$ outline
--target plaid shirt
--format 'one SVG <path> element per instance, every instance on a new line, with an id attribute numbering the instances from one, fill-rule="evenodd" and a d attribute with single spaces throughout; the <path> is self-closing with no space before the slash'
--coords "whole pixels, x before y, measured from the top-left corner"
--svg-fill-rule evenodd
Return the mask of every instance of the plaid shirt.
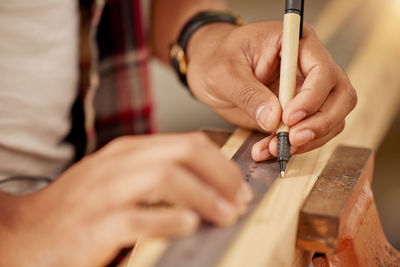
<path id="1" fill-rule="evenodd" d="M 81 77 L 79 98 L 73 108 L 73 125 L 71 133 L 67 139 L 75 144 L 77 148 L 77 159 L 95 150 L 114 138 L 122 135 L 141 134 L 153 133 L 152 115 L 153 105 L 150 89 L 148 63 L 150 55 L 147 35 L 149 0 L 103 0 L 81 1 L 81 54 L 80 69 Z"/>
<path id="2" fill-rule="evenodd" d="M 72 128 L 65 140 L 75 145 L 76 151 L 75 162 L 86 154 L 94 151 L 114 138 L 122 135 L 141 134 L 153 133 L 152 116 L 152 100 L 149 81 L 148 64 L 150 53 L 146 35 L 147 30 L 148 6 L 149 0 L 80 0 L 80 20 L 81 24 L 80 39 L 80 80 L 79 95 L 72 108 Z M 26 193 L 38 190 L 50 183 L 52 179 L 45 177 L 34 177 L 22 175 L 8 178 L 0 182 L 0 190 L 16 193 Z"/>

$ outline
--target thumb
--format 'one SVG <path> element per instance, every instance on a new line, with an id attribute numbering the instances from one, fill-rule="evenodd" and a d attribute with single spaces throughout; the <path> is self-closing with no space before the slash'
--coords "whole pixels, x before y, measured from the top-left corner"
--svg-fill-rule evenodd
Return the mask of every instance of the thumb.
<path id="1" fill-rule="evenodd" d="M 276 130 L 281 119 L 282 110 L 278 99 L 272 91 L 258 80 L 256 78 L 252 72 L 248 73 L 245 78 L 243 74 L 239 77 L 235 79 L 231 79 L 231 88 L 233 88 L 232 97 L 231 101 L 235 104 L 257 122 L 260 127 L 266 131 L 270 132 Z"/>

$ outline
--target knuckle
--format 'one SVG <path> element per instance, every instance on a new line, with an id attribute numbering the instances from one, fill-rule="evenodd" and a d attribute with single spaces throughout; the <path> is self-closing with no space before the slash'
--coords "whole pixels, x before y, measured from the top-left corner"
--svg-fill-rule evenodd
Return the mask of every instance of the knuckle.
<path id="1" fill-rule="evenodd" d="M 308 114 L 312 114 L 314 113 L 320 108 L 322 99 L 320 98 L 322 97 L 316 97 L 315 94 L 314 90 L 311 88 L 302 88 L 301 93 L 302 94 L 307 98 L 307 101 L 303 102 L 305 103 L 304 108 Z"/>
<path id="2" fill-rule="evenodd" d="M 208 208 L 211 212 L 209 213 L 212 215 L 216 218 L 218 218 L 220 211 L 219 206 L 219 202 L 220 204 L 222 200 L 223 201 L 219 195 L 215 192 L 212 192 L 208 195 L 206 205 L 207 203 Z"/>
<path id="3" fill-rule="evenodd" d="M 209 140 L 207 136 L 204 132 L 201 132 L 197 131 L 199 132 L 194 132 L 190 134 L 190 135 L 193 140 L 193 142 L 199 145 L 203 145 L 209 143 Z"/>
<path id="4" fill-rule="evenodd" d="M 136 232 L 140 232 L 144 230 L 145 225 L 147 224 L 142 216 L 138 216 L 140 215 L 134 213 L 130 218 L 129 223 L 129 227 Z"/>
<path id="5" fill-rule="evenodd" d="M 312 32 L 313 34 L 317 34 L 316 33 L 315 29 L 313 25 L 305 21 L 303 23 L 303 27 L 304 27 L 306 31 Z"/>
<path id="6" fill-rule="evenodd" d="M 205 76 L 205 81 L 208 86 L 213 87 L 216 83 L 217 82 L 221 80 L 221 78 L 226 78 L 226 75 L 228 67 L 225 64 L 221 63 L 215 63 L 211 64 L 207 64 L 206 69 L 208 69 L 206 77 Z"/>
<path id="7" fill-rule="evenodd" d="M 340 125 L 338 129 L 338 130 L 337 134 L 341 133 L 345 128 L 346 123 L 345 122 L 344 120 Z"/>
<path id="8" fill-rule="evenodd" d="M 336 67 L 332 64 L 328 63 L 324 63 L 321 67 L 323 70 L 327 72 L 326 79 L 327 77 L 327 81 L 326 82 L 330 84 L 331 87 L 334 87 L 337 83 L 337 74 Z"/>
<path id="9" fill-rule="evenodd" d="M 356 107 L 358 100 L 357 94 L 355 88 L 353 86 L 349 86 L 347 89 L 348 95 L 349 93 L 350 101 L 350 111 L 354 109 Z"/>
<path id="10" fill-rule="evenodd" d="M 243 107 L 245 107 L 253 111 L 256 109 L 257 101 L 256 101 L 258 93 L 258 91 L 256 88 L 252 87 L 248 87 L 240 90 L 239 97 L 239 104 Z"/>
<path id="11" fill-rule="evenodd" d="M 202 132 L 192 132 L 187 135 L 187 143 L 188 141 L 191 146 L 199 147 L 205 145 L 209 143 L 209 140 L 206 134 Z"/>
<path id="12" fill-rule="evenodd" d="M 182 159 L 186 159 L 196 154 L 200 148 L 208 144 L 208 139 L 204 133 L 199 132 L 196 132 L 187 134 L 184 137 L 183 136 L 179 143 L 179 151 L 178 156 L 180 155 Z"/>
<path id="13" fill-rule="evenodd" d="M 120 136 L 110 141 L 106 146 L 108 149 L 117 150 L 121 149 L 125 147 L 126 147 L 127 141 L 131 139 L 131 137 L 125 136 Z"/>
<path id="14" fill-rule="evenodd" d="M 322 132 L 326 134 L 327 133 L 332 129 L 335 125 L 332 119 L 328 117 L 326 117 L 323 121 L 321 126 Z"/>
<path id="15" fill-rule="evenodd" d="M 171 182 L 171 181 L 174 176 L 174 171 L 172 166 L 168 165 L 162 165 L 164 166 L 159 166 L 155 174 L 155 183 L 161 186 L 167 183 Z"/>

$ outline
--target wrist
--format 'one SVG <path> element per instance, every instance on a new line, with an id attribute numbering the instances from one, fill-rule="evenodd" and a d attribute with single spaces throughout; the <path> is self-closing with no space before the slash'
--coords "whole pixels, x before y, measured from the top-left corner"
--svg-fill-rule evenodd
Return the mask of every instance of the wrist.
<path id="1" fill-rule="evenodd" d="M 171 63 L 179 78 L 184 85 L 188 87 L 186 75 L 187 71 L 187 65 L 188 57 L 187 53 L 189 42 L 198 43 L 191 40 L 194 34 L 201 36 L 205 35 L 205 33 L 215 32 L 217 28 L 219 33 L 223 29 L 229 29 L 225 27 L 219 26 L 208 27 L 208 24 L 220 24 L 243 25 L 243 20 L 239 17 L 235 16 L 228 12 L 210 11 L 205 11 L 197 14 L 188 21 L 183 28 L 176 42 L 171 44 L 170 53 L 170 57 Z M 195 39 L 199 39 L 199 43 L 203 43 L 209 47 L 213 46 L 207 42 L 215 42 L 215 38 L 212 38 L 207 34 L 207 40 L 200 40 L 200 37 Z M 193 49 L 197 46 L 193 45 L 192 51 L 198 49 Z M 198 34 L 199 30 L 202 34 Z M 213 34 L 214 37 L 218 35 Z"/>

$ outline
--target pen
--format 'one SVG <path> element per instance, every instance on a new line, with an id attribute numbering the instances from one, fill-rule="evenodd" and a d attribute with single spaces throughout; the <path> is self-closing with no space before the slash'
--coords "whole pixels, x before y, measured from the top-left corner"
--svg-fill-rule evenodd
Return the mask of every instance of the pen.
<path id="1" fill-rule="evenodd" d="M 279 99 L 282 109 L 283 110 L 288 103 L 292 100 L 295 94 L 298 57 L 299 40 L 302 35 L 304 0 L 286 0 L 285 12 L 283 26 L 282 46 L 281 55 L 280 86 L 279 91 Z M 284 177 L 287 163 L 289 161 L 290 157 L 289 126 L 285 125 L 282 120 L 277 130 L 278 144 L 278 154 L 277 159 L 280 164 L 280 172 L 282 177 Z"/>

